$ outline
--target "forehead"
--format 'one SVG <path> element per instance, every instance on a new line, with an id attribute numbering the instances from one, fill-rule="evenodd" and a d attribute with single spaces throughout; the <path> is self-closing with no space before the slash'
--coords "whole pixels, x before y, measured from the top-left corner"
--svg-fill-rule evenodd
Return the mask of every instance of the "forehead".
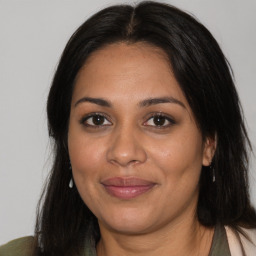
<path id="1" fill-rule="evenodd" d="M 131 99 L 143 100 L 143 98 L 171 96 L 183 101 L 184 105 L 188 105 L 181 89 L 173 74 L 171 66 L 167 56 L 164 51 L 145 43 L 137 43 L 133 44 L 121 43 L 114 43 L 94 52 L 88 59 L 77 75 L 73 97 L 74 101 L 83 96 L 92 97 L 108 97 L 112 100 L 124 100 Z"/>
<path id="2" fill-rule="evenodd" d="M 97 50 L 91 53 L 89 57 L 87 59 L 85 65 L 90 63 L 90 62 L 96 58 L 97 58 L 101 57 L 102 59 L 112 57 L 116 57 L 117 52 L 118 53 L 117 57 L 119 58 L 117 59 L 124 57 L 128 60 L 129 58 L 133 58 L 138 55 L 144 58 L 145 59 L 154 57 L 158 56 L 158 58 L 161 58 L 167 62 L 165 63 L 169 63 L 167 54 L 160 48 L 146 42 L 138 42 L 134 43 L 128 42 L 121 42 L 123 41 L 119 42 L 108 44 Z"/>

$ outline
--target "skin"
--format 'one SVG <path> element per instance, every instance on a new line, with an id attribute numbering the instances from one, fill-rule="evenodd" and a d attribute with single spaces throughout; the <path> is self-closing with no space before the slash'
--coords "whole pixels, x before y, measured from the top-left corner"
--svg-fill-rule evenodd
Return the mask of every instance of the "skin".
<path id="1" fill-rule="evenodd" d="M 75 85 L 72 99 L 68 137 L 68 145 L 74 180 L 82 199 L 98 219 L 101 233 L 101 239 L 97 246 L 97 255 L 208 255 L 212 239 L 213 231 L 200 225 L 196 217 L 196 208 L 198 197 L 198 185 L 202 165 L 210 165 L 215 149 L 214 141 L 208 138 L 204 140 L 195 120 L 190 107 L 172 72 L 171 67 L 163 51 L 143 43 L 130 44 L 122 43 L 116 43 L 105 47 L 93 53 L 78 74 Z M 134 177 L 151 182 L 155 185 L 145 193 L 130 199 L 121 199 L 108 193 L 102 184 L 104 180 L 115 177 L 127 178 Z M 168 98 L 169 102 L 151 102 L 147 99 Z M 96 123 L 92 116 L 95 112 L 102 122 Z M 161 115 L 160 126 L 153 117 L 157 115 Z M 107 102 L 89 101 L 85 97 L 92 99 L 102 99 Z"/>

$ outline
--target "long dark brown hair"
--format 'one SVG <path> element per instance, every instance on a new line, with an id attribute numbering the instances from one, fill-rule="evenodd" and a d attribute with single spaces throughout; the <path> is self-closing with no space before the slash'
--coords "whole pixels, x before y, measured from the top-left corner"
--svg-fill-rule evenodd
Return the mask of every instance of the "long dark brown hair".
<path id="1" fill-rule="evenodd" d="M 40 201 L 35 232 L 35 248 L 34 255 L 56 255 L 66 256 L 79 255 L 86 242 L 95 245 L 100 237 L 97 219 L 81 199 L 76 187 L 69 189 L 69 182 L 72 176 L 72 172 L 69 167 L 69 157 L 67 145 L 67 138 L 71 98 L 77 74 L 91 53 L 109 44 L 120 42 L 134 43 L 139 42 L 147 43 L 163 50 L 167 55 L 176 78 L 189 103 L 204 138 L 210 136 L 217 138 L 217 148 L 212 164 L 214 168 L 216 181 L 212 182 L 213 176 L 212 170 L 206 167 L 202 167 L 197 215 L 201 224 L 207 226 L 213 226 L 218 223 L 236 228 L 239 226 L 256 227 L 256 214 L 249 201 L 248 186 L 248 152 L 250 144 L 244 124 L 240 103 L 233 81 L 231 69 L 217 42 L 205 27 L 188 14 L 170 5 L 150 1 L 140 3 L 136 6 L 120 5 L 109 7 L 95 14 L 77 29 L 68 42 L 61 58 L 53 80 L 48 99 L 47 106 L 49 133 L 54 145 L 54 163 L 46 186 Z"/>

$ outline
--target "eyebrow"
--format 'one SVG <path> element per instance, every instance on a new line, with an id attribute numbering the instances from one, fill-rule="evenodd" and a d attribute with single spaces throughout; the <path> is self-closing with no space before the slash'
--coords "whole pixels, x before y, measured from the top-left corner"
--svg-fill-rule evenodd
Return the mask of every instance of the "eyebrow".
<path id="1" fill-rule="evenodd" d="M 107 107 L 111 107 L 112 105 L 111 103 L 106 100 L 105 100 L 101 98 L 94 98 L 88 97 L 84 97 L 80 99 L 75 103 L 74 107 L 75 105 L 75 107 L 79 104 L 85 102 L 87 102 L 102 106 Z"/>
<path id="2" fill-rule="evenodd" d="M 138 104 L 140 108 L 141 107 L 148 107 L 154 105 L 165 103 L 174 103 L 179 105 L 184 108 L 186 108 L 184 104 L 180 101 L 172 97 L 161 97 L 159 98 L 152 98 L 146 99 L 142 101 Z M 83 97 L 76 102 L 74 106 L 76 107 L 78 105 L 82 103 L 87 102 L 102 106 L 107 107 L 112 107 L 112 104 L 108 101 L 102 98 L 95 98 L 87 97 Z"/>
<path id="3" fill-rule="evenodd" d="M 183 107 L 184 108 L 186 108 L 184 104 L 180 101 L 172 97 L 162 97 L 160 98 L 152 98 L 146 99 L 139 103 L 139 106 L 142 107 L 147 107 L 153 105 L 165 103 L 174 103 L 179 105 Z"/>

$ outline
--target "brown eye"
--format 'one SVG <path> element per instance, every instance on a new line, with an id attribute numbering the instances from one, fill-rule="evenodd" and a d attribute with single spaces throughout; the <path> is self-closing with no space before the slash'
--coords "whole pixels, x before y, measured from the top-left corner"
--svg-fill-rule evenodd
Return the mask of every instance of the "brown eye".
<path id="1" fill-rule="evenodd" d="M 163 115 L 157 114 L 159 115 L 155 115 L 148 119 L 144 124 L 144 125 L 149 126 L 157 127 L 162 128 L 164 128 L 172 125 L 175 124 L 175 121 L 169 117 Z"/>
<path id="2" fill-rule="evenodd" d="M 157 116 L 153 117 L 153 120 L 152 120 L 155 125 L 158 126 L 163 126 L 165 124 L 166 120 L 166 118 L 162 116 Z"/>
<path id="3" fill-rule="evenodd" d="M 111 125 L 111 122 L 107 120 L 107 118 L 103 115 L 98 114 L 94 114 L 89 116 L 88 116 L 81 121 L 81 123 L 85 125 L 86 126 L 107 126 Z"/>
<path id="4" fill-rule="evenodd" d="M 105 117 L 98 115 L 96 115 L 92 117 L 92 123 L 95 125 L 103 125 L 105 120 Z"/>

